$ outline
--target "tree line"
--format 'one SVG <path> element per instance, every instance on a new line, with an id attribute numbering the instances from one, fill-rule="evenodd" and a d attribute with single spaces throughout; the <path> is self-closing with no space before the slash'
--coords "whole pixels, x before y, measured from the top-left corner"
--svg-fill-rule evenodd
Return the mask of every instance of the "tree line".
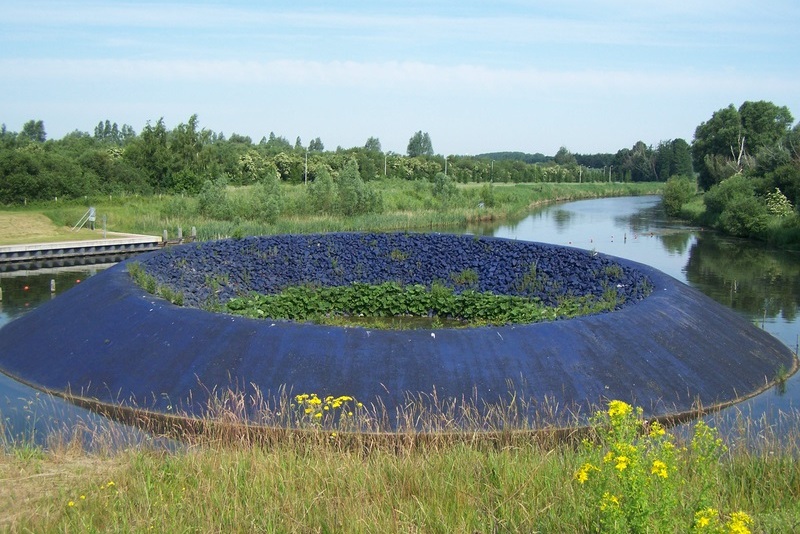
<path id="1" fill-rule="evenodd" d="M 88 195 L 126 193 L 146 194 L 163 193 L 199 194 L 211 184 L 251 185 L 275 179 L 285 183 L 313 183 L 321 178 L 337 181 L 343 172 L 349 177 L 354 170 L 363 183 L 383 179 L 424 180 L 441 185 L 456 182 L 514 182 L 665 181 L 672 176 L 684 176 L 706 190 L 734 175 L 745 175 L 762 195 L 776 187 L 796 206 L 799 191 L 797 147 L 798 130 L 788 109 L 766 102 L 745 102 L 739 109 L 730 106 L 714 113 L 709 121 L 698 125 L 692 145 L 682 139 L 666 140 L 653 147 L 639 141 L 612 154 L 575 154 L 563 147 L 553 156 L 507 152 L 469 156 L 436 154 L 429 134 L 420 130 L 411 136 L 405 155 L 383 151 L 379 138 L 369 137 L 363 146 L 327 150 L 319 136 L 305 145 L 298 136 L 294 143 L 272 132 L 255 143 L 250 137 L 234 133 L 229 136 L 200 126 L 197 114 L 169 130 L 163 119 L 147 123 L 138 134 L 132 127 L 105 120 L 98 123 L 92 134 L 75 130 L 59 140 L 48 140 L 42 120 L 27 121 L 19 132 L 9 131 L 4 124 L 0 129 L 0 202 L 6 205 L 57 198 L 77 198 Z"/>
<path id="2" fill-rule="evenodd" d="M 92 134 L 76 130 L 57 140 L 48 140 L 42 120 L 27 121 L 19 132 L 9 131 L 4 124 L 0 130 L 0 203 L 10 205 L 39 200 L 125 193 L 142 194 L 171 193 L 200 194 L 209 183 L 237 185 L 252 185 L 276 177 L 284 183 L 312 183 L 324 175 L 336 180 L 352 160 L 360 177 L 367 182 L 384 178 L 435 182 L 439 174 L 445 175 L 448 182 L 552 182 L 664 180 L 676 171 L 666 161 L 665 147 L 647 147 L 641 142 L 614 155 L 580 156 L 563 149 L 554 157 L 506 157 L 509 153 L 477 156 L 437 155 L 428 132 L 418 131 L 410 137 L 406 154 L 383 152 L 379 138 L 369 137 L 363 146 L 326 151 L 322 140 L 317 137 L 304 145 L 299 137 L 293 143 L 273 132 L 256 143 L 250 137 L 234 133 L 229 135 L 200 127 L 197 114 L 169 130 L 163 119 L 147 123 L 138 134 L 130 125 L 99 121 Z M 669 144 L 685 150 L 688 145 L 679 139 Z M 679 150 L 677 157 L 686 160 L 687 153 Z"/>

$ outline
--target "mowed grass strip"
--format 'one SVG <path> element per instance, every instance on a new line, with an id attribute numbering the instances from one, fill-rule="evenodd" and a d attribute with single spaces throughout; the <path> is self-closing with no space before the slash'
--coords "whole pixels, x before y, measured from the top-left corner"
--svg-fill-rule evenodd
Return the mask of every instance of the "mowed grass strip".
<path id="1" fill-rule="evenodd" d="M 42 213 L 32 212 L 22 212 L 0 211 L 0 245 L 12 245 L 85 240 L 98 239 L 102 238 L 102 230 L 91 231 L 85 228 L 74 231 L 70 227 L 57 225 L 49 218 Z"/>

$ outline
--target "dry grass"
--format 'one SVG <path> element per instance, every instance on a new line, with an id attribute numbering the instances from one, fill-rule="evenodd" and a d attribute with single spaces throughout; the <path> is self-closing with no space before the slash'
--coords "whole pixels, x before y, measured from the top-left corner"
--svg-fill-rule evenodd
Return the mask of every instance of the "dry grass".
<path id="1" fill-rule="evenodd" d="M 84 228 L 73 232 L 70 227 L 55 225 L 53 221 L 43 214 L 34 212 L 0 212 L 0 245 L 8 245 L 51 242 L 84 240 L 101 238 L 101 231 L 97 230 L 93 231 Z"/>
<path id="2" fill-rule="evenodd" d="M 0 531 L 4 531 L 17 525 L 35 521 L 37 515 L 51 507 L 53 502 L 60 502 L 78 486 L 84 486 L 87 479 L 112 479 L 122 466 L 117 458 L 90 456 L 79 450 L 46 453 L 40 450 L 21 448 L 5 456 L 4 461 L 0 462 Z"/>

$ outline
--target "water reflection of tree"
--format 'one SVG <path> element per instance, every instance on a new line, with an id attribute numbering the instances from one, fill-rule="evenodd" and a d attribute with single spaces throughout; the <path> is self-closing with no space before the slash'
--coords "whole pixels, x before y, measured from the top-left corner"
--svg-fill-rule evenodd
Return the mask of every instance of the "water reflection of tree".
<path id="1" fill-rule="evenodd" d="M 554 224 L 559 231 L 565 230 L 569 225 L 573 215 L 570 211 L 563 209 L 555 209 L 552 213 Z"/>
<path id="2" fill-rule="evenodd" d="M 699 238 L 691 250 L 686 269 L 687 280 L 693 284 L 716 289 L 708 292 L 713 298 L 735 309 L 744 311 L 757 317 L 763 316 L 774 318 L 780 315 L 787 321 L 795 320 L 800 302 L 800 257 L 795 253 L 764 249 L 750 241 L 727 239 L 706 233 Z"/>
<path id="3" fill-rule="evenodd" d="M 658 237 L 667 252 L 676 255 L 683 255 L 687 249 L 691 238 L 693 234 L 687 231 L 681 231 L 679 232 L 670 232 L 659 235 Z"/>

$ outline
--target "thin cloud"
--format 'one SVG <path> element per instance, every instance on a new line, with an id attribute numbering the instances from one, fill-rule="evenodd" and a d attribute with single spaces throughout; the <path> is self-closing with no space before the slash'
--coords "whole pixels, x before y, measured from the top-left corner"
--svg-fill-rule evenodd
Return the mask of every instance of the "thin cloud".
<path id="1" fill-rule="evenodd" d="M 736 87 L 742 90 L 759 88 L 767 82 L 773 88 L 787 91 L 800 89 L 800 80 L 794 72 L 781 76 L 751 78 L 744 72 L 725 70 L 714 72 L 682 70 L 665 71 L 584 69 L 562 70 L 493 68 L 482 65 L 446 65 L 409 61 L 365 62 L 343 61 L 322 62 L 302 60 L 255 61 L 251 60 L 53 60 L 12 60 L 0 60 L 0 67 L 7 82 L 14 80 L 57 79 L 62 80 L 105 79 L 173 83 L 271 84 L 288 87 L 312 84 L 337 88 L 388 89 L 394 91 L 433 92 L 454 91 L 473 93 L 505 93 L 529 90 L 554 90 L 587 89 L 638 92 L 646 91 L 683 93 L 698 91 L 709 92 Z"/>

